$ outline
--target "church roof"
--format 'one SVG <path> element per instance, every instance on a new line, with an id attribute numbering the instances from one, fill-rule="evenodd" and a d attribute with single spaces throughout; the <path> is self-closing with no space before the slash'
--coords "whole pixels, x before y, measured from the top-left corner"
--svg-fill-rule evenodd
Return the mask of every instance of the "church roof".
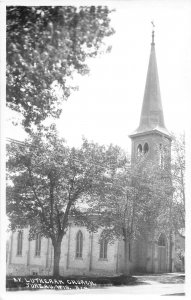
<path id="1" fill-rule="evenodd" d="M 152 131 L 159 132 L 170 137 L 170 135 L 165 125 L 164 120 L 162 104 L 161 98 L 159 81 L 157 65 L 155 49 L 154 36 L 154 31 L 152 31 L 152 39 L 150 56 L 148 69 L 147 74 L 145 89 L 143 101 L 141 114 L 139 127 L 130 136 L 130 137 L 144 133 L 147 133 Z"/>

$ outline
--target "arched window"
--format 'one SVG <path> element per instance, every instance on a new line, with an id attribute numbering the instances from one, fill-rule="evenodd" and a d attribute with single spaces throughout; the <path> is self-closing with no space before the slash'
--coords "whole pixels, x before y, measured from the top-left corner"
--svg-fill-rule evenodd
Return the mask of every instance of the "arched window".
<path id="1" fill-rule="evenodd" d="M 161 233 L 158 240 L 158 246 L 166 246 L 166 239 L 164 234 L 162 233 Z"/>
<path id="2" fill-rule="evenodd" d="M 144 154 L 146 154 L 149 150 L 149 148 L 148 143 L 145 143 L 144 146 Z"/>
<path id="3" fill-rule="evenodd" d="M 142 153 L 142 145 L 140 143 L 137 148 L 137 156 L 140 157 Z"/>
<path id="4" fill-rule="evenodd" d="M 41 235 L 39 232 L 36 236 L 35 252 L 35 256 L 40 256 L 41 248 Z"/>
<path id="5" fill-rule="evenodd" d="M 82 258 L 83 244 L 83 235 L 81 231 L 78 231 L 76 238 L 76 258 Z"/>
<path id="6" fill-rule="evenodd" d="M 108 243 L 106 239 L 101 239 L 100 244 L 100 259 L 107 259 L 107 249 Z"/>
<path id="7" fill-rule="evenodd" d="M 22 242 L 23 238 L 23 234 L 22 231 L 20 231 L 18 232 L 17 241 L 17 255 L 22 255 L 22 244 L 23 240 Z"/>

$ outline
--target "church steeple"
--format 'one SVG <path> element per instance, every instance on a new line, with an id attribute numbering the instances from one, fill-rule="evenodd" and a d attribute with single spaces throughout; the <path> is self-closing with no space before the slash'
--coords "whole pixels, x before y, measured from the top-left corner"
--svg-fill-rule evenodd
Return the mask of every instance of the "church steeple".
<path id="1" fill-rule="evenodd" d="M 159 81 L 156 58 L 155 49 L 155 33 L 153 28 L 152 34 L 151 49 L 148 69 L 145 88 L 141 114 L 139 126 L 130 136 L 132 143 L 131 158 L 132 164 L 137 161 L 138 157 L 146 154 L 147 158 L 147 161 L 150 160 L 158 161 L 162 166 L 164 148 L 166 152 L 165 157 L 168 152 L 168 162 L 170 161 L 171 141 L 171 136 L 166 128 L 164 121 L 163 111 L 160 90 Z"/>
<path id="2" fill-rule="evenodd" d="M 152 41 L 151 45 L 155 46 L 153 45 L 155 45 L 154 40 L 154 35 L 155 33 L 153 29 L 152 31 Z"/>
<path id="3" fill-rule="evenodd" d="M 141 114 L 139 126 L 135 132 L 131 136 L 156 130 L 166 135 L 171 136 L 165 126 L 163 112 L 161 97 L 160 90 L 158 73 L 156 57 L 155 48 L 155 43 L 154 38 L 155 33 L 153 28 L 152 32 L 152 36 L 151 49 L 148 69 L 147 74 L 145 89 L 143 101 Z"/>

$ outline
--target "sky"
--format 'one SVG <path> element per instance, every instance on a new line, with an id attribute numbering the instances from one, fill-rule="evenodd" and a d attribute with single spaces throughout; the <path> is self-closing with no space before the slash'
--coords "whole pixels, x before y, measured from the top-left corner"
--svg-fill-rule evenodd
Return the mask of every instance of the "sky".
<path id="1" fill-rule="evenodd" d="M 155 45 L 161 93 L 165 121 L 167 129 L 178 134 L 186 129 L 188 120 L 187 115 L 190 97 L 190 82 L 191 78 L 190 59 L 189 53 L 191 44 L 191 1 L 142 1 L 105 1 L 104 3 L 116 10 L 111 15 L 111 26 L 115 29 L 115 33 L 112 37 L 105 39 L 106 44 L 113 46 L 110 53 L 100 55 L 88 61 L 90 72 L 89 76 L 75 76 L 74 82 L 79 86 L 79 91 L 73 92 L 68 101 L 63 103 L 63 112 L 56 122 L 60 135 L 66 139 L 69 145 L 77 146 L 81 144 L 82 136 L 101 144 L 117 144 L 129 152 L 130 146 L 130 140 L 128 136 L 138 127 L 143 98 L 150 51 L 151 36 L 152 28 L 151 21 L 154 20 L 155 26 Z M 19 126 L 13 128 L 10 121 L 10 115 L 7 111 L 7 136 L 23 140 L 24 136 Z"/>

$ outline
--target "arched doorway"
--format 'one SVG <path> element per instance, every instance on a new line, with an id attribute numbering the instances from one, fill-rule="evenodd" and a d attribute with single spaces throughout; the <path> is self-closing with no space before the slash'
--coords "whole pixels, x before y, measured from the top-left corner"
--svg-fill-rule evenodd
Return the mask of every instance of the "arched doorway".
<path id="1" fill-rule="evenodd" d="M 159 273 L 163 273 L 167 271 L 167 262 L 166 264 L 167 258 L 167 242 L 165 234 L 161 233 L 158 240 L 158 271 Z"/>

